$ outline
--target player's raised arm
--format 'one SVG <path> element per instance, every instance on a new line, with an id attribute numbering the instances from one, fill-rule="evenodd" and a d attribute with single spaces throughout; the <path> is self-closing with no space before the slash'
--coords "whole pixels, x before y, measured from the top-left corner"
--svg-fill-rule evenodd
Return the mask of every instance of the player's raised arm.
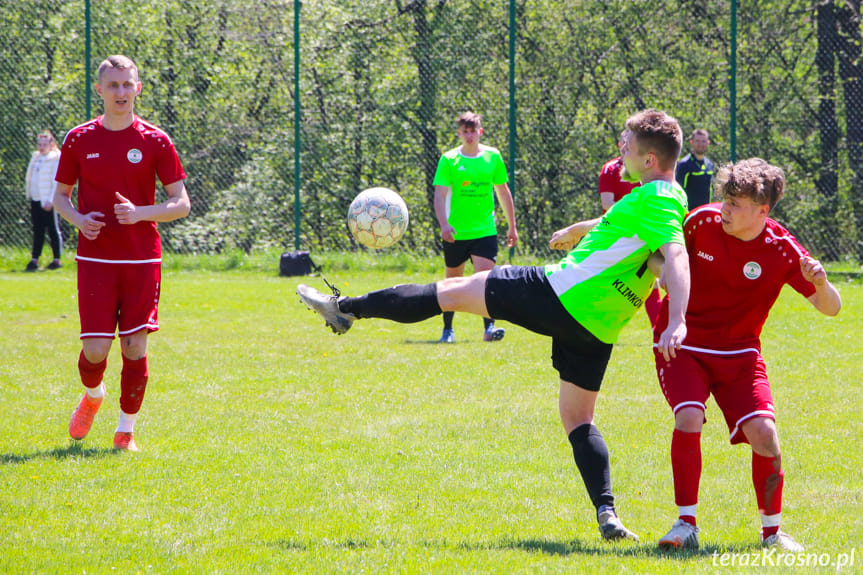
<path id="1" fill-rule="evenodd" d="M 657 347 L 667 361 L 671 358 L 676 357 L 676 350 L 679 349 L 687 334 L 685 318 L 689 298 L 690 288 L 689 261 L 685 246 L 677 243 L 667 243 L 660 248 L 665 260 L 660 281 L 669 294 L 669 316 L 668 327 L 660 336 Z"/>
<path id="2" fill-rule="evenodd" d="M 571 250 L 579 240 L 598 224 L 601 218 L 594 218 L 594 219 L 578 222 L 554 232 L 549 242 L 549 248 L 559 250 Z"/>
<path id="3" fill-rule="evenodd" d="M 807 298 L 818 311 L 829 316 L 836 316 L 839 312 L 841 308 L 841 299 L 840 295 L 834 286 L 828 281 L 826 271 L 818 260 L 807 256 L 800 259 L 800 264 L 801 272 L 805 279 L 813 284 L 816 289 L 815 293 Z"/>

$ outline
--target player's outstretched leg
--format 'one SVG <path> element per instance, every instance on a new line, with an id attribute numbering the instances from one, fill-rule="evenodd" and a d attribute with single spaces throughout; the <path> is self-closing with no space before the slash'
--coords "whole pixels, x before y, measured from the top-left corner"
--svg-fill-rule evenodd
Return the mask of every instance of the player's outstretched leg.
<path id="1" fill-rule="evenodd" d="M 435 316 L 442 312 L 437 299 L 437 283 L 423 285 L 415 284 L 405 284 L 372 292 L 358 297 L 339 297 L 332 295 L 325 295 L 310 287 L 302 284 L 298 286 L 297 292 L 302 302 L 325 319 L 326 325 L 332 328 L 334 332 L 339 334 L 347 332 L 355 319 L 366 318 L 379 318 L 404 323 L 415 323 Z"/>
<path id="2" fill-rule="evenodd" d="M 313 288 L 304 284 L 300 284 L 297 288 L 297 293 L 301 301 L 310 309 L 322 316 L 325 320 L 325 324 L 332 329 L 333 332 L 340 335 L 347 332 L 351 327 L 356 317 L 351 314 L 346 314 L 339 309 L 338 298 L 334 295 L 326 295 Z"/>

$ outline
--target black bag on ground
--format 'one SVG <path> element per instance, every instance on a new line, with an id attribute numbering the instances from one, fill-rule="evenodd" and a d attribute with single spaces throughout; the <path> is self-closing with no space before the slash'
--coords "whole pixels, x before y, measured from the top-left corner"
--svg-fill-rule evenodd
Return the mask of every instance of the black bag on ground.
<path id="1" fill-rule="evenodd" d="M 321 268 L 314 264 L 308 251 L 295 251 L 291 252 L 286 252 L 281 255 L 280 262 L 280 276 L 297 276 L 310 274 L 313 270 L 317 271 Z"/>

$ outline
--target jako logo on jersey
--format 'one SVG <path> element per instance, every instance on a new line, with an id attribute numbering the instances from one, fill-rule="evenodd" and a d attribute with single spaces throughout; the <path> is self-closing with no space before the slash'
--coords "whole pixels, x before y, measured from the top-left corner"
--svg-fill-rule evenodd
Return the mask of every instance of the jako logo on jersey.
<path id="1" fill-rule="evenodd" d="M 708 261 L 713 261 L 714 257 L 713 256 L 702 251 L 698 251 L 697 256 L 702 258 Z"/>
<path id="2" fill-rule="evenodd" d="M 127 153 L 127 158 L 130 163 L 136 164 L 141 162 L 142 158 L 142 152 L 137 149 L 130 149 Z"/>
<path id="3" fill-rule="evenodd" d="M 86 159 L 94 159 L 99 158 L 99 153 L 88 153 L 86 157 Z"/>
<path id="4" fill-rule="evenodd" d="M 756 262 L 752 261 L 745 264 L 743 270 L 744 276 L 749 279 L 753 280 L 759 278 L 762 272 L 761 266 Z"/>

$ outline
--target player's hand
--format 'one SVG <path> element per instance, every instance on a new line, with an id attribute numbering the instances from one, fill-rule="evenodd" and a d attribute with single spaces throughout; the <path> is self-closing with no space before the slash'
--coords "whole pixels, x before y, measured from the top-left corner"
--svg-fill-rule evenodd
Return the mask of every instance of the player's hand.
<path id="1" fill-rule="evenodd" d="M 516 228 L 510 228 L 507 233 L 507 246 L 512 249 L 518 242 L 518 234 Z"/>
<path id="2" fill-rule="evenodd" d="M 677 321 L 670 321 L 668 327 L 661 335 L 657 344 L 657 348 L 666 361 L 676 357 L 676 350 L 680 349 L 683 341 L 685 340 L 687 334 L 687 330 L 685 322 Z"/>
<path id="3" fill-rule="evenodd" d="M 119 223 L 127 225 L 137 223 L 140 219 L 137 213 L 136 206 L 118 192 L 114 192 L 118 202 L 114 206 L 114 213 Z"/>
<path id="4" fill-rule="evenodd" d="M 441 227 L 441 237 L 443 241 L 450 243 L 455 243 L 455 230 L 451 225 L 447 224 Z"/>
<path id="5" fill-rule="evenodd" d="M 571 226 L 566 228 L 561 229 L 554 232 L 549 242 L 550 249 L 570 251 L 576 243 L 576 239 L 571 232 L 572 231 Z"/>
<path id="6" fill-rule="evenodd" d="M 806 256 L 800 258 L 800 263 L 801 273 L 806 280 L 818 287 L 825 285 L 827 278 L 826 272 L 822 264 L 817 259 Z"/>
<path id="7" fill-rule="evenodd" d="M 53 208 L 53 205 L 51 201 L 45 201 L 41 203 L 41 207 L 44 211 L 49 212 L 51 212 Z"/>
<path id="8" fill-rule="evenodd" d="M 100 212 L 91 212 L 83 216 L 79 229 L 87 240 L 95 240 L 98 236 L 101 230 L 106 224 L 98 219 L 104 217 L 104 214 Z"/>

